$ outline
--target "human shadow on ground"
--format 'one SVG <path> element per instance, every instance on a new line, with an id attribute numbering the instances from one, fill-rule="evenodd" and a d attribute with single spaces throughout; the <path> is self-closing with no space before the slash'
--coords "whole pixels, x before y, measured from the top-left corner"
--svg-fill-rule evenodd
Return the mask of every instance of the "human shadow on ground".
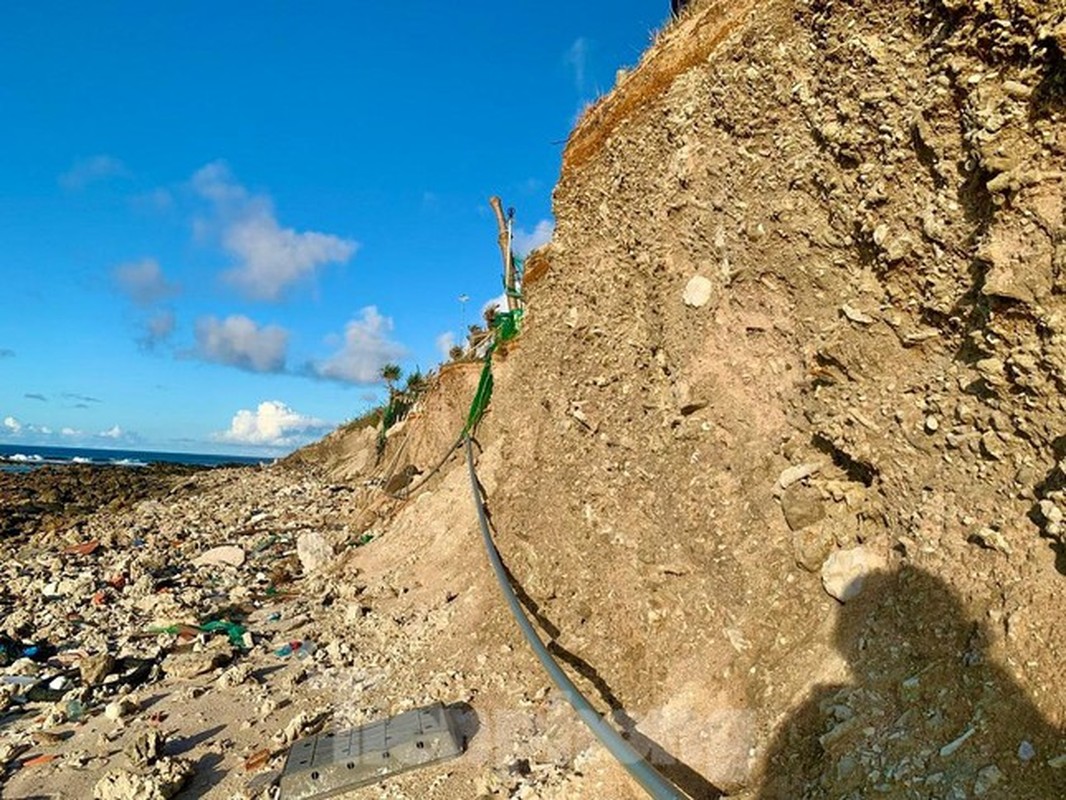
<path id="1" fill-rule="evenodd" d="M 175 739 L 167 742 L 165 749 L 166 755 L 181 755 L 190 751 L 199 745 L 210 740 L 227 728 L 226 724 L 220 724 L 192 735 Z"/>
<path id="2" fill-rule="evenodd" d="M 559 661 L 566 663 L 593 686 L 603 702 L 612 710 L 610 716 L 620 728 L 623 736 L 656 770 L 693 800 L 717 800 L 725 795 L 722 791 L 693 768 L 668 751 L 657 742 L 638 730 L 637 723 L 626 711 L 621 701 L 606 681 L 591 664 L 562 646 L 556 641 L 562 632 L 546 615 L 535 600 L 527 592 L 504 563 L 507 579 L 522 605 L 547 636 L 547 649 Z M 497 532 L 487 506 L 485 512 L 494 541 L 497 537 Z M 485 490 L 479 483 L 479 490 L 484 498 Z"/>
<path id="3" fill-rule="evenodd" d="M 781 725 L 768 751 L 765 782 L 757 800 L 794 800 L 882 798 L 983 798 L 987 800 L 1047 800 L 1066 797 L 1066 764 L 1054 760 L 1066 755 L 1064 732 L 1054 729 L 1015 680 L 988 656 L 988 630 L 983 622 L 969 618 L 955 592 L 939 578 L 921 569 L 905 568 L 896 573 L 868 577 L 862 593 L 840 609 L 833 643 L 851 667 L 853 684 L 816 686 L 810 698 Z"/>

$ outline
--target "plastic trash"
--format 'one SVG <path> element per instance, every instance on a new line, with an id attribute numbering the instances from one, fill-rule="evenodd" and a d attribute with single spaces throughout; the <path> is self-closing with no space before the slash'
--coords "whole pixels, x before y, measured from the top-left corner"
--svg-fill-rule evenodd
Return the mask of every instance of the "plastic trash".
<path id="1" fill-rule="evenodd" d="M 315 644 L 309 641 L 293 640 L 274 650 L 275 655 L 279 657 L 288 657 L 295 653 L 297 657 L 302 659 L 310 657 L 315 652 L 316 648 Z"/>
<path id="2" fill-rule="evenodd" d="M 76 699 L 72 699 L 67 702 L 66 707 L 66 715 L 69 720 L 75 722 L 80 720 L 85 716 L 86 710 L 86 706 L 80 701 Z"/>
<path id="3" fill-rule="evenodd" d="M 240 624 L 227 620 L 214 620 L 205 623 L 200 626 L 200 630 L 207 633 L 214 632 L 225 632 L 233 646 L 244 649 L 247 647 L 246 640 L 246 629 Z"/>
<path id="4" fill-rule="evenodd" d="M 274 654 L 279 657 L 287 657 L 300 647 L 301 642 L 297 640 L 286 643 L 286 644 L 274 650 Z"/>
<path id="5" fill-rule="evenodd" d="M 0 633 L 0 666 L 6 666 L 21 658 L 28 658 L 39 663 L 46 661 L 57 653 L 57 649 L 49 643 L 43 641 L 35 642 L 22 642 Z"/>

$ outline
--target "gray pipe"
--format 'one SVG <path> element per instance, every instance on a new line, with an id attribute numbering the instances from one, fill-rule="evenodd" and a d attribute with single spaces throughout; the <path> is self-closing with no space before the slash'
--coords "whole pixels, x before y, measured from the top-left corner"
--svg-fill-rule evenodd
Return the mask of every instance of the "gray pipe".
<path id="1" fill-rule="evenodd" d="M 506 571 L 492 539 L 474 466 L 471 438 L 467 435 L 465 445 L 472 490 L 484 544 L 498 582 L 510 608 L 523 634 L 554 683 L 576 712 L 599 740 L 651 797 L 657 800 L 684 800 L 684 795 L 651 766 L 617 731 L 606 722 L 559 666 L 537 634 L 522 609 L 520 602 L 508 580 Z"/>

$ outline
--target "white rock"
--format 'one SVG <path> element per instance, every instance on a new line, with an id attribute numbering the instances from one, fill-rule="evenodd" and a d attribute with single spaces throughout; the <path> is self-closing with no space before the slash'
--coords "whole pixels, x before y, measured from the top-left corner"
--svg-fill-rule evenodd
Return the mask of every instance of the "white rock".
<path id="1" fill-rule="evenodd" d="M 93 799 L 98 800 L 168 800 L 176 795 L 195 773 L 194 767 L 186 760 L 174 758 L 164 758 L 155 765 L 150 772 L 143 774 L 127 769 L 120 769 L 109 771 L 96 784 L 93 791 Z"/>
<path id="2" fill-rule="evenodd" d="M 137 704 L 128 698 L 123 697 L 113 701 L 106 706 L 104 710 L 104 715 L 108 720 L 117 721 L 139 710 Z"/>
<path id="3" fill-rule="evenodd" d="M 875 321 L 873 317 L 847 304 L 843 304 L 841 310 L 847 319 L 862 325 L 870 325 Z"/>
<path id="4" fill-rule="evenodd" d="M 712 284 L 710 280 L 704 276 L 696 275 L 689 280 L 684 290 L 683 296 L 683 300 L 686 305 L 693 307 L 702 307 L 709 301 L 712 291 Z"/>
<path id="5" fill-rule="evenodd" d="M 241 547 L 233 545 L 224 545 L 207 550 L 192 561 L 193 566 L 226 565 L 238 567 L 244 563 L 246 556 L 245 552 Z"/>
<path id="6" fill-rule="evenodd" d="M 323 534 L 316 532 L 304 532 L 297 538 L 297 554 L 305 572 L 311 572 L 319 570 L 333 560 L 334 556 L 333 549 Z"/>
<path id="7" fill-rule="evenodd" d="M 778 486 L 782 489 L 786 489 L 793 484 L 809 476 L 818 472 L 823 466 L 823 462 L 810 462 L 786 468 L 780 475 L 778 481 Z"/>
<path id="8" fill-rule="evenodd" d="M 886 561 L 882 556 L 865 547 L 858 547 L 834 552 L 824 562 L 821 572 L 823 586 L 828 593 L 841 602 L 846 602 L 860 594 L 867 576 L 886 567 Z"/>

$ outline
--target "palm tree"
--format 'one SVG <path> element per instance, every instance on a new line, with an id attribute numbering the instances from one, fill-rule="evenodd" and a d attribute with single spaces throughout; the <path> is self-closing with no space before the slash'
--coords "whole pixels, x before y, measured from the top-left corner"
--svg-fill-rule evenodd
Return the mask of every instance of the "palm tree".
<path id="1" fill-rule="evenodd" d="M 402 373 L 400 366 L 394 363 L 387 363 L 381 369 L 380 374 L 381 378 L 385 381 L 389 392 L 390 398 L 394 395 L 395 391 L 394 385 L 400 380 Z"/>
<path id="2" fill-rule="evenodd" d="M 420 393 L 425 389 L 427 381 L 419 369 L 417 369 L 408 375 L 406 381 L 404 390 L 406 394 L 412 397 Z"/>

